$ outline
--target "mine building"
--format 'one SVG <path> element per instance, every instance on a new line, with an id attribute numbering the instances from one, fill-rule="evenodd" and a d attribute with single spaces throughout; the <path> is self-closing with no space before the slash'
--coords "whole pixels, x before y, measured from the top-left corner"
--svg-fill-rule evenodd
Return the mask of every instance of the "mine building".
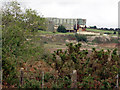
<path id="1" fill-rule="evenodd" d="M 46 18 L 48 22 L 48 30 L 52 30 L 56 31 L 59 25 L 62 25 L 66 28 L 67 32 L 75 32 L 86 31 L 86 19 L 74 18 L 52 18 L 48 17 L 50 18 Z"/>

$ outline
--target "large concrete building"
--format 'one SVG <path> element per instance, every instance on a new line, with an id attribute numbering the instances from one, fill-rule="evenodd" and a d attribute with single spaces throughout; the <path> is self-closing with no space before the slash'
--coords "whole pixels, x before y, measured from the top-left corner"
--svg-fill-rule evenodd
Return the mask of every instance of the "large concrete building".
<path id="1" fill-rule="evenodd" d="M 65 26 L 66 30 L 70 32 L 75 32 L 73 31 L 77 28 L 80 32 L 80 30 L 84 30 L 82 29 L 86 27 L 86 19 L 74 18 L 46 18 L 48 22 L 48 29 L 58 30 L 57 29 L 59 25 L 61 25 Z M 81 27 L 78 29 L 77 26 Z"/>

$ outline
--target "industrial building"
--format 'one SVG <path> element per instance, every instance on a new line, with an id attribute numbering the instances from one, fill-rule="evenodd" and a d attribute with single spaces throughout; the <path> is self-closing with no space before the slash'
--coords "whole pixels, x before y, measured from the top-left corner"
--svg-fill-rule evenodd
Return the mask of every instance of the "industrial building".
<path id="1" fill-rule="evenodd" d="M 76 29 L 77 32 L 81 31 L 85 31 L 86 23 L 86 19 L 72 18 L 46 18 L 48 22 L 48 30 L 52 31 L 50 30 L 52 30 L 56 31 L 59 25 L 61 25 L 65 26 L 65 27 L 68 32 L 75 32 Z"/>

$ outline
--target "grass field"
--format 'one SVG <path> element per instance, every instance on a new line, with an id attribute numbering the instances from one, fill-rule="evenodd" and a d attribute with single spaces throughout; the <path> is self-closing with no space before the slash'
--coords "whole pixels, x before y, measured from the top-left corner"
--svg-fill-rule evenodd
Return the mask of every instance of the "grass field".
<path id="1" fill-rule="evenodd" d="M 117 34 L 112 34 L 115 32 L 113 31 L 102 30 L 94 29 L 88 29 L 85 31 L 95 32 L 99 33 L 98 32 L 102 34 L 107 33 L 111 33 L 110 36 L 118 36 L 118 32 L 115 33 Z"/>
<path id="2" fill-rule="evenodd" d="M 85 30 L 89 32 L 100 33 L 100 35 L 102 35 L 106 33 L 111 33 L 107 35 L 111 36 L 118 36 L 118 32 L 117 31 L 115 35 L 114 33 L 113 35 L 114 31 L 100 30 L 94 29 L 87 29 Z M 64 33 L 56 32 L 55 33 L 48 31 L 43 31 L 39 30 L 38 33 L 40 35 L 75 35 L 75 33 L 71 32 Z M 88 34 L 87 36 L 89 36 Z"/>
<path id="3" fill-rule="evenodd" d="M 114 31 L 101 30 L 93 29 L 86 29 L 86 31 L 93 32 L 102 33 L 100 34 L 109 33 L 113 34 L 112 36 L 114 36 L 119 35 L 117 34 L 115 35 L 114 33 L 113 35 Z M 55 33 L 48 31 L 43 31 L 39 30 L 38 32 L 41 34 L 57 34 L 68 35 L 72 35 L 76 33 L 69 32 L 65 33 L 55 32 Z M 117 33 L 119 32 L 115 32 Z"/>
<path id="4" fill-rule="evenodd" d="M 87 29 L 87 31 L 97 32 L 102 33 L 109 32 L 110 33 L 114 33 L 114 31 L 101 30 L 93 29 Z"/>
<path id="5" fill-rule="evenodd" d="M 69 35 L 74 34 L 76 33 L 71 33 L 69 32 L 65 33 L 55 32 L 55 33 L 48 31 L 39 31 L 41 30 L 37 31 L 42 34 L 62 34 Z"/>

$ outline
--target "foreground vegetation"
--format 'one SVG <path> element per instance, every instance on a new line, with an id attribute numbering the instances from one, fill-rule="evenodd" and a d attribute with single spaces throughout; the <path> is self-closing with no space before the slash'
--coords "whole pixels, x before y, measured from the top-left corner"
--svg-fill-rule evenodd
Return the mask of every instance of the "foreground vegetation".
<path id="1" fill-rule="evenodd" d="M 116 84 L 116 78 L 115 78 L 117 74 L 120 74 L 120 70 L 119 72 L 120 66 L 120 59 L 117 53 L 117 49 L 109 50 L 106 51 L 102 50 L 97 51 L 94 47 L 92 50 L 92 51 L 91 55 L 85 48 L 85 50 L 81 50 L 81 44 L 79 43 L 74 45 L 71 43 L 66 45 L 69 48 L 64 51 L 61 49 L 59 49 L 52 54 L 52 56 L 45 56 L 43 59 L 51 68 L 55 70 L 55 72 L 46 72 L 44 76 L 44 88 L 71 88 L 72 81 L 71 79 L 73 70 L 77 70 L 77 84 L 76 82 L 77 88 L 94 88 L 99 89 L 104 88 L 115 88 Z M 21 87 L 24 88 L 42 88 L 42 72 L 34 68 L 37 68 L 33 66 L 34 67 L 33 71 L 30 72 L 33 73 L 31 76 L 27 76 L 28 78 L 24 80 L 25 84 Z M 31 80 L 30 77 L 34 77 L 35 78 Z M 35 71 L 36 73 L 32 72 Z"/>
<path id="2" fill-rule="evenodd" d="M 45 21 L 46 20 L 37 15 L 36 11 L 30 9 L 26 9 L 25 12 L 22 11 L 20 6 L 19 6 L 20 4 L 15 1 L 11 1 L 13 2 L 6 3 L 3 9 L 2 22 L 2 57 L 2 61 L 3 79 L 3 85 L 7 85 L 8 86 L 13 85 L 18 86 L 19 79 L 18 78 L 19 74 L 18 72 L 20 69 L 20 67 L 23 67 L 24 63 L 28 62 L 32 60 L 39 60 L 44 50 L 44 49 L 40 47 L 44 47 L 43 46 L 40 42 L 38 46 L 36 44 L 37 40 L 41 41 L 40 40 L 36 35 L 37 31 L 36 31 L 37 29 L 35 28 L 40 28 L 45 29 L 45 25 L 43 24 Z"/>
<path id="3" fill-rule="evenodd" d="M 120 59 L 118 55 L 117 54 L 117 50 L 115 49 L 112 51 L 109 50 L 105 51 L 104 50 L 96 51 L 95 47 L 94 49 L 93 47 L 92 54 L 88 58 L 87 55 L 91 54 L 86 50 L 84 50 L 80 51 L 81 44 L 79 43 L 75 45 L 74 45 L 71 43 L 67 45 L 68 47 L 68 49 L 64 51 L 63 51 L 60 49 L 56 51 L 55 52 L 53 55 L 52 61 L 48 61 L 54 63 L 54 67 L 53 64 L 49 64 L 59 72 L 59 77 L 63 77 L 65 76 L 69 79 L 71 79 L 70 71 L 72 73 L 73 70 L 77 70 L 78 77 L 77 82 L 78 89 L 79 88 L 114 88 L 116 84 L 116 82 L 115 78 L 118 72 L 119 73 L 120 73 L 119 70 Z M 65 81 L 63 87 L 69 87 L 69 84 L 65 84 Z M 57 56 L 61 57 L 58 60 Z"/>

